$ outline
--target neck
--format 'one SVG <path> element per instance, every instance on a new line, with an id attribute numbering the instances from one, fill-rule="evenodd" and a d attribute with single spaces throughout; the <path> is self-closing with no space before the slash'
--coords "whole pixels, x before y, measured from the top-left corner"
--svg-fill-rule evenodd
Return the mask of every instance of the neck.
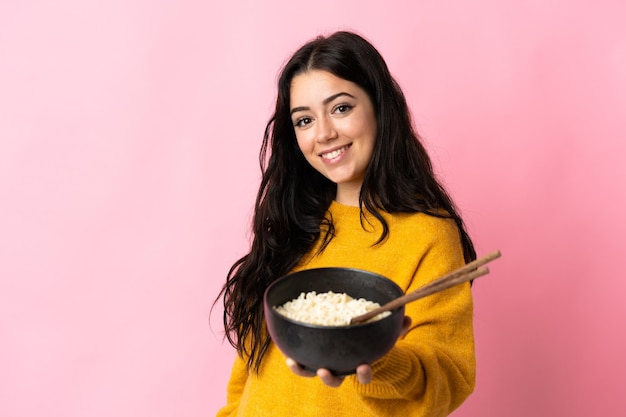
<path id="1" fill-rule="evenodd" d="M 359 199 L 361 187 L 361 183 L 357 184 L 337 184 L 337 191 L 335 200 L 339 203 L 350 206 L 359 206 Z"/>

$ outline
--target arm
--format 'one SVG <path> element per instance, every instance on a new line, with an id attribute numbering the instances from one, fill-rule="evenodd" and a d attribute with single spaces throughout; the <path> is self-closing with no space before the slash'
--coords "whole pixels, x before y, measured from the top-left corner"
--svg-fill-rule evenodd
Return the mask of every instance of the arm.
<path id="1" fill-rule="evenodd" d="M 465 283 L 437 294 L 407 304 L 405 312 L 412 322 L 408 331 L 387 355 L 370 365 L 362 365 L 357 370 L 357 375 L 344 378 L 334 377 L 325 370 L 318 370 L 317 375 L 323 383 L 340 390 L 345 394 L 346 401 L 354 402 L 371 409 L 373 415 L 445 416 L 460 405 L 473 390 L 475 374 L 472 297 L 469 284 Z M 417 216 L 395 226 L 396 239 L 381 249 L 367 248 L 363 250 L 364 256 L 360 257 L 349 254 L 349 261 L 338 265 L 369 269 L 396 280 L 408 293 L 462 266 L 464 262 L 458 231 L 453 221 L 431 217 Z M 312 377 L 316 375 L 305 371 L 292 361 L 287 364 L 296 375 Z"/>
<path id="2" fill-rule="evenodd" d="M 401 338 L 387 355 L 371 365 L 373 375 L 370 384 L 362 385 L 354 377 L 346 380 L 367 405 L 374 411 L 390 413 L 396 410 L 415 410 L 416 415 L 422 415 L 416 410 L 427 411 L 430 415 L 447 415 L 461 404 L 474 389 L 475 377 L 475 362 L 473 328 L 473 302 L 469 284 L 466 283 L 406 305 L 406 315 L 412 319 L 412 326 L 405 336 Z M 407 291 L 411 291 L 463 265 L 463 257 L 456 228 L 449 223 L 442 221 L 429 245 L 422 254 L 412 282 Z"/>

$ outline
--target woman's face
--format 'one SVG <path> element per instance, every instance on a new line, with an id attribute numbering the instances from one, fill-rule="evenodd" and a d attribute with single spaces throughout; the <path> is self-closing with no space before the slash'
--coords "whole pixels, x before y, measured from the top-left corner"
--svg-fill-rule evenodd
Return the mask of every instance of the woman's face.
<path id="1" fill-rule="evenodd" d="M 312 70 L 295 76 L 292 81 L 290 92 L 291 117 L 299 147 L 307 160 L 314 168 L 330 180 L 337 184 L 337 202 L 350 205 L 358 205 L 359 194 L 366 170 L 372 156 L 377 132 L 377 123 L 372 102 L 366 92 L 357 85 L 325 71 Z"/>

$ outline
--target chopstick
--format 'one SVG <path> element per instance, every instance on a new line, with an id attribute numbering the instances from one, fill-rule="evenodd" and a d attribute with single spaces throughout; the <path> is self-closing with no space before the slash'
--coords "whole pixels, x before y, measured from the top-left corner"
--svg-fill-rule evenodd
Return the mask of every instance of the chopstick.
<path id="1" fill-rule="evenodd" d="M 502 255 L 499 250 L 469 263 L 458 269 L 453 271 L 442 277 L 423 286 L 418 289 L 406 294 L 391 301 L 382 306 L 372 310 L 366 313 L 352 318 L 350 324 L 356 324 L 364 322 L 383 312 L 393 310 L 415 300 L 428 296 L 465 282 L 472 280 L 490 273 L 487 267 L 479 268 Z"/>

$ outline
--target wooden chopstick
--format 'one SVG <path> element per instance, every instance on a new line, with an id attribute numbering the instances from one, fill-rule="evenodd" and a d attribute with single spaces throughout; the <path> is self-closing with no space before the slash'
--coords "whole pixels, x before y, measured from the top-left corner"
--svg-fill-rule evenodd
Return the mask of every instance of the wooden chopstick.
<path id="1" fill-rule="evenodd" d="M 442 277 L 423 286 L 418 289 L 406 294 L 391 301 L 382 306 L 372 310 L 366 313 L 352 318 L 349 324 L 357 324 L 368 320 L 383 312 L 393 310 L 405 304 L 460 284 L 474 279 L 489 273 L 488 267 L 480 268 L 482 266 L 501 256 L 500 251 L 495 251 L 481 258 L 471 262 L 458 269 L 453 271 Z"/>

